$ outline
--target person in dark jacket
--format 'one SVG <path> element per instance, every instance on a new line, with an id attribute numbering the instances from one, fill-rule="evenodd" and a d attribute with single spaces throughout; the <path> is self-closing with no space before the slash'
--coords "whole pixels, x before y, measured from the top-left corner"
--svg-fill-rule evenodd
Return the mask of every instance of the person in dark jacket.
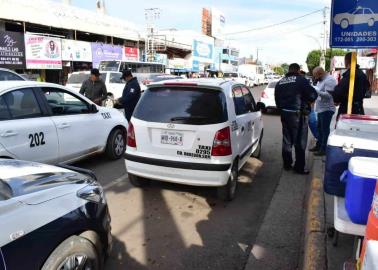
<path id="1" fill-rule="evenodd" d="M 317 98 L 317 93 L 310 83 L 305 77 L 300 75 L 300 66 L 294 63 L 289 66 L 289 71 L 284 78 L 278 82 L 275 88 L 275 99 L 277 108 L 280 109 L 283 135 L 282 154 L 285 171 L 293 169 L 295 173 L 302 174 L 309 174 L 309 171 L 305 169 L 305 151 L 307 146 L 308 130 L 308 116 L 311 110 L 311 105 Z M 293 168 L 292 148 L 294 144 L 295 150 L 295 163 Z"/>
<path id="2" fill-rule="evenodd" d="M 347 112 L 349 91 L 350 75 L 351 61 L 352 57 L 352 53 L 348 53 L 345 57 L 345 65 L 348 69 L 343 75 L 343 77 L 332 93 L 333 99 L 336 104 L 340 104 L 337 117 L 338 117 L 342 114 L 346 114 Z M 352 107 L 352 114 L 364 114 L 363 100 L 366 94 L 370 87 L 369 81 L 366 75 L 360 70 L 357 64 L 355 80 L 353 100 Z"/>
<path id="3" fill-rule="evenodd" d="M 139 100 L 141 95 L 141 91 L 139 83 L 136 77 L 133 77 L 131 70 L 124 70 L 121 79 L 123 79 L 127 82 L 123 91 L 122 97 L 117 100 L 117 103 L 121 104 L 123 107 L 125 111 L 125 116 L 129 122 L 131 118 L 135 108 Z"/>
<path id="4" fill-rule="evenodd" d="M 102 101 L 106 100 L 107 98 L 107 91 L 105 83 L 100 79 L 100 73 L 98 69 L 92 69 L 91 71 L 91 75 L 89 79 L 83 82 L 83 83 L 80 90 L 80 94 L 84 95 L 86 97 L 96 104 L 100 106 L 102 105 Z"/>

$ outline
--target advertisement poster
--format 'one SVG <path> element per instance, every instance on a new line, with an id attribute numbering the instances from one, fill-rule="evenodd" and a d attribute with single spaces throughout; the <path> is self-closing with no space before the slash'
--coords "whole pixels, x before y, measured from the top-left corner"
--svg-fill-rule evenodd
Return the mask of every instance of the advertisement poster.
<path id="1" fill-rule="evenodd" d="M 61 39 L 53 37 L 41 36 L 29 34 L 25 34 L 26 63 L 27 69 L 62 69 L 61 41 Z"/>
<path id="2" fill-rule="evenodd" d="M 123 52 L 122 51 L 123 47 L 109 44 L 95 43 L 91 43 L 92 49 L 92 57 L 93 67 L 98 69 L 100 61 L 121 61 Z"/>
<path id="3" fill-rule="evenodd" d="M 65 61 L 87 62 L 92 62 L 92 52 L 91 43 L 82 41 L 70 40 L 66 39 L 62 39 L 62 60 Z"/>
<path id="4" fill-rule="evenodd" d="M 376 0 L 350 1 L 340 0 L 333 0 L 332 4 L 331 21 L 331 47 L 342 48 L 378 48 L 378 1 Z"/>
<path id="5" fill-rule="evenodd" d="M 24 37 L 22 33 L 13 32 L 5 31 L 0 31 L 0 67 L 12 69 L 25 69 L 25 52 Z"/>
<path id="6" fill-rule="evenodd" d="M 126 61 L 139 61 L 139 52 L 138 48 L 128 47 L 124 47 L 123 53 L 124 52 L 123 56 L 123 60 Z"/>
<path id="7" fill-rule="evenodd" d="M 198 40 L 194 40 L 193 43 L 193 57 L 197 58 L 199 61 L 212 63 L 213 61 L 213 57 L 214 45 L 209 43 Z"/>

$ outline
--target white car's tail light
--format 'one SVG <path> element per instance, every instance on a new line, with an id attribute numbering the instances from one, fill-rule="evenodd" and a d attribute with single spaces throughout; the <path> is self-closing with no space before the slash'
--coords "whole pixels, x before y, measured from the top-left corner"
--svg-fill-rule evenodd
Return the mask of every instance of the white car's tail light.
<path id="1" fill-rule="evenodd" d="M 128 127 L 127 138 L 127 146 L 130 147 L 136 148 L 136 141 L 134 127 L 132 123 L 130 122 Z"/>
<path id="2" fill-rule="evenodd" d="M 231 139 L 230 131 L 230 127 L 226 127 L 226 128 L 220 130 L 215 134 L 211 155 L 214 156 L 227 156 L 232 154 Z"/>

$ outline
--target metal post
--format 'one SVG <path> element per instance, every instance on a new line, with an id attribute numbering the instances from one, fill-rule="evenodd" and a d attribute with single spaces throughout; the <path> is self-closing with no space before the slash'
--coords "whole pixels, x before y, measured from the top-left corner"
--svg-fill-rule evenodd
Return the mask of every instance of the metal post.
<path id="1" fill-rule="evenodd" d="M 350 70 L 350 76 L 349 91 L 348 104 L 348 108 L 347 112 L 348 114 L 352 114 L 352 107 L 354 92 L 355 79 L 357 60 L 357 54 L 356 52 L 352 52 L 352 58 Z"/>

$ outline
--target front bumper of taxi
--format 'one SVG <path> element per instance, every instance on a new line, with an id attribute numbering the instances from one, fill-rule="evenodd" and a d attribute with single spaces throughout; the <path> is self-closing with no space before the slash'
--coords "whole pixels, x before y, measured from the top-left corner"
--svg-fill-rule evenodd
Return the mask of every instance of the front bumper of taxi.
<path id="1" fill-rule="evenodd" d="M 173 161 L 149 158 L 128 154 L 125 155 L 126 162 L 126 166 L 128 173 L 134 175 L 154 180 L 162 181 L 195 186 L 223 186 L 227 184 L 231 171 L 231 164 L 194 163 L 177 161 Z"/>

